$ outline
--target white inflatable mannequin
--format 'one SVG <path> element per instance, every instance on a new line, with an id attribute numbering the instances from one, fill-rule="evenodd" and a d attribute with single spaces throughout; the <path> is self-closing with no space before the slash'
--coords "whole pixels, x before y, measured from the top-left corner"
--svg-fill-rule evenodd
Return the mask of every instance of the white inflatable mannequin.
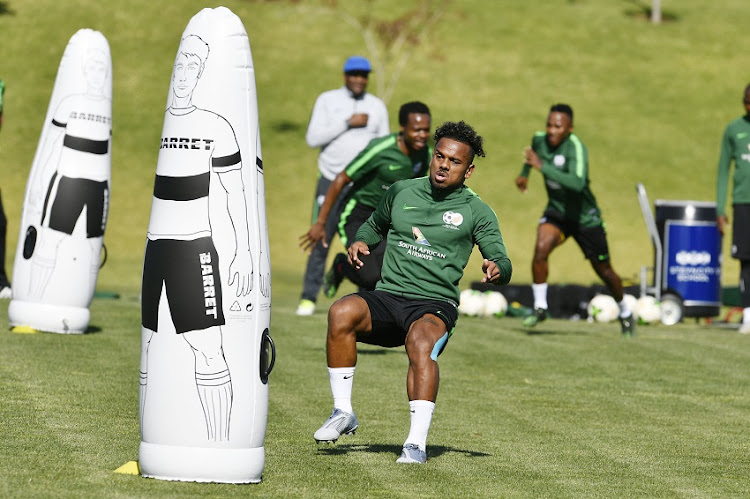
<path id="1" fill-rule="evenodd" d="M 71 37 L 61 60 L 48 110 L 27 184 L 18 247 L 14 264 L 13 297 L 9 306 L 9 321 L 12 326 L 59 333 L 83 333 L 88 326 L 90 305 L 95 289 L 110 199 L 112 106 L 112 72 L 110 51 L 106 38 L 98 31 L 83 28 Z"/>
<path id="2" fill-rule="evenodd" d="M 192 18 L 183 34 L 174 63 L 159 153 L 143 270 L 142 303 L 142 341 L 140 385 L 141 441 L 139 463 L 143 476 L 172 480 L 259 483 L 264 465 L 264 442 L 268 400 L 268 377 L 274 356 L 270 333 L 270 267 L 254 71 L 248 38 L 241 20 L 227 8 L 204 9 Z"/>

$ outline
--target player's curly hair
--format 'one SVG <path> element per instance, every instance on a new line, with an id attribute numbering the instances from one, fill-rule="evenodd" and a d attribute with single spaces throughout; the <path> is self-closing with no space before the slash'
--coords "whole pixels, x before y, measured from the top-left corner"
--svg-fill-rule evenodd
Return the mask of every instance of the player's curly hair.
<path id="1" fill-rule="evenodd" d="M 475 155 L 485 158 L 485 152 L 483 148 L 483 138 L 469 125 L 463 121 L 457 122 L 446 122 L 435 130 L 433 138 L 436 144 L 442 138 L 448 138 L 470 145 L 471 153 L 470 163 L 472 163 Z"/>

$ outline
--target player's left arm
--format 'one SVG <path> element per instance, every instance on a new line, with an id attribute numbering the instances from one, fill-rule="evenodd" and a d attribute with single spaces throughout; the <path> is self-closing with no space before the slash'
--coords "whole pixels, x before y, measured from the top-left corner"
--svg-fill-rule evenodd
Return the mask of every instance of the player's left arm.
<path id="1" fill-rule="evenodd" d="M 473 239 L 484 259 L 482 265 L 483 276 L 482 281 L 498 285 L 503 285 L 510 282 L 512 274 L 512 265 L 507 253 L 496 214 L 488 205 L 478 205 L 475 210 L 475 223 L 473 229 Z"/>
<path id="2" fill-rule="evenodd" d="M 578 192 L 583 191 L 587 184 L 588 174 L 588 154 L 586 148 L 577 136 L 573 134 L 568 138 L 571 144 L 572 153 L 565 155 L 566 169 L 559 169 L 549 161 L 544 161 L 541 167 L 541 172 L 548 178 L 557 182 L 568 189 Z"/>
<path id="3" fill-rule="evenodd" d="M 229 267 L 228 285 L 233 285 L 237 279 L 237 287 L 236 296 L 245 296 L 251 292 L 253 285 L 253 262 L 249 239 L 249 227 L 244 185 L 241 169 L 236 169 L 218 173 L 217 178 L 227 194 L 227 210 L 233 226 L 235 235 L 235 254 Z"/>

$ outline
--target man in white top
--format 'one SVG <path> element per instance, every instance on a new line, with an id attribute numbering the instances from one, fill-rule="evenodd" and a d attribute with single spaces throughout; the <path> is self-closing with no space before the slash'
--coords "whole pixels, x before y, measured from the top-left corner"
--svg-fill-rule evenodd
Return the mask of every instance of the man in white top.
<path id="1" fill-rule="evenodd" d="M 319 175 L 312 214 L 312 222 L 317 219 L 319 210 L 332 181 L 372 139 L 382 137 L 389 133 L 389 121 L 387 109 L 382 100 L 365 91 L 371 69 L 370 62 L 365 57 L 353 56 L 347 59 L 343 67 L 344 86 L 321 93 L 315 102 L 306 135 L 306 141 L 309 146 L 321 148 L 318 160 Z M 322 285 L 329 243 L 334 234 L 337 217 L 330 217 L 326 229 L 326 238 L 316 245 L 309 256 L 304 277 L 301 301 L 296 311 L 297 315 L 313 315 L 317 296 Z M 344 190 L 339 199 L 346 195 Z M 335 205 L 333 212 L 339 211 Z"/>

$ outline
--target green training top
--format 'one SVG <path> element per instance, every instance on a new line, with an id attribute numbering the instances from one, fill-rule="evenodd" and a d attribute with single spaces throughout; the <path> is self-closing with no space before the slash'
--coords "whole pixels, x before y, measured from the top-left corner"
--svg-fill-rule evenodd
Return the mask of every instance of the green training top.
<path id="1" fill-rule="evenodd" d="M 3 110 L 3 98 L 5 87 L 4 81 L 0 78 L 0 114 L 2 114 Z"/>
<path id="2" fill-rule="evenodd" d="M 725 207 L 727 198 L 729 174 L 732 160 L 734 160 L 735 166 L 733 181 L 732 200 L 733 204 L 741 204 L 750 203 L 750 115 L 736 119 L 728 125 L 723 135 L 719 160 L 716 191 L 717 215 L 726 215 Z"/>
<path id="3" fill-rule="evenodd" d="M 386 249 L 380 280 L 375 289 L 413 298 L 446 300 L 457 307 L 460 293 L 458 286 L 474 246 L 478 246 L 483 257 L 497 264 L 502 275 L 498 284 L 506 284 L 510 281 L 512 269 L 494 211 L 465 185 L 446 193 L 433 190 L 428 177 L 398 181 L 388 190 L 377 208 L 357 232 L 356 238 L 373 247 L 387 236 Z"/>
<path id="4" fill-rule="evenodd" d="M 396 181 L 425 175 L 428 167 L 431 155 L 431 148 L 427 147 L 409 156 L 404 155 L 398 146 L 398 134 L 394 133 L 384 137 L 373 139 L 349 164 L 345 169 L 347 175 L 351 178 L 353 185 L 349 192 L 349 197 L 358 203 L 374 209 L 378 204 L 387 189 Z"/>
<path id="5" fill-rule="evenodd" d="M 532 139 L 531 146 L 543 162 L 541 172 L 544 176 L 546 188 L 548 195 L 548 203 L 545 211 L 549 210 L 557 212 L 563 216 L 566 221 L 577 222 L 583 229 L 602 225 L 601 213 L 594 196 L 589 187 L 588 168 L 588 154 L 587 149 L 580 139 L 573 133 L 556 148 L 552 148 L 548 145 L 545 132 L 536 132 Z M 528 177 L 531 166 L 524 163 L 521 176 Z"/>

